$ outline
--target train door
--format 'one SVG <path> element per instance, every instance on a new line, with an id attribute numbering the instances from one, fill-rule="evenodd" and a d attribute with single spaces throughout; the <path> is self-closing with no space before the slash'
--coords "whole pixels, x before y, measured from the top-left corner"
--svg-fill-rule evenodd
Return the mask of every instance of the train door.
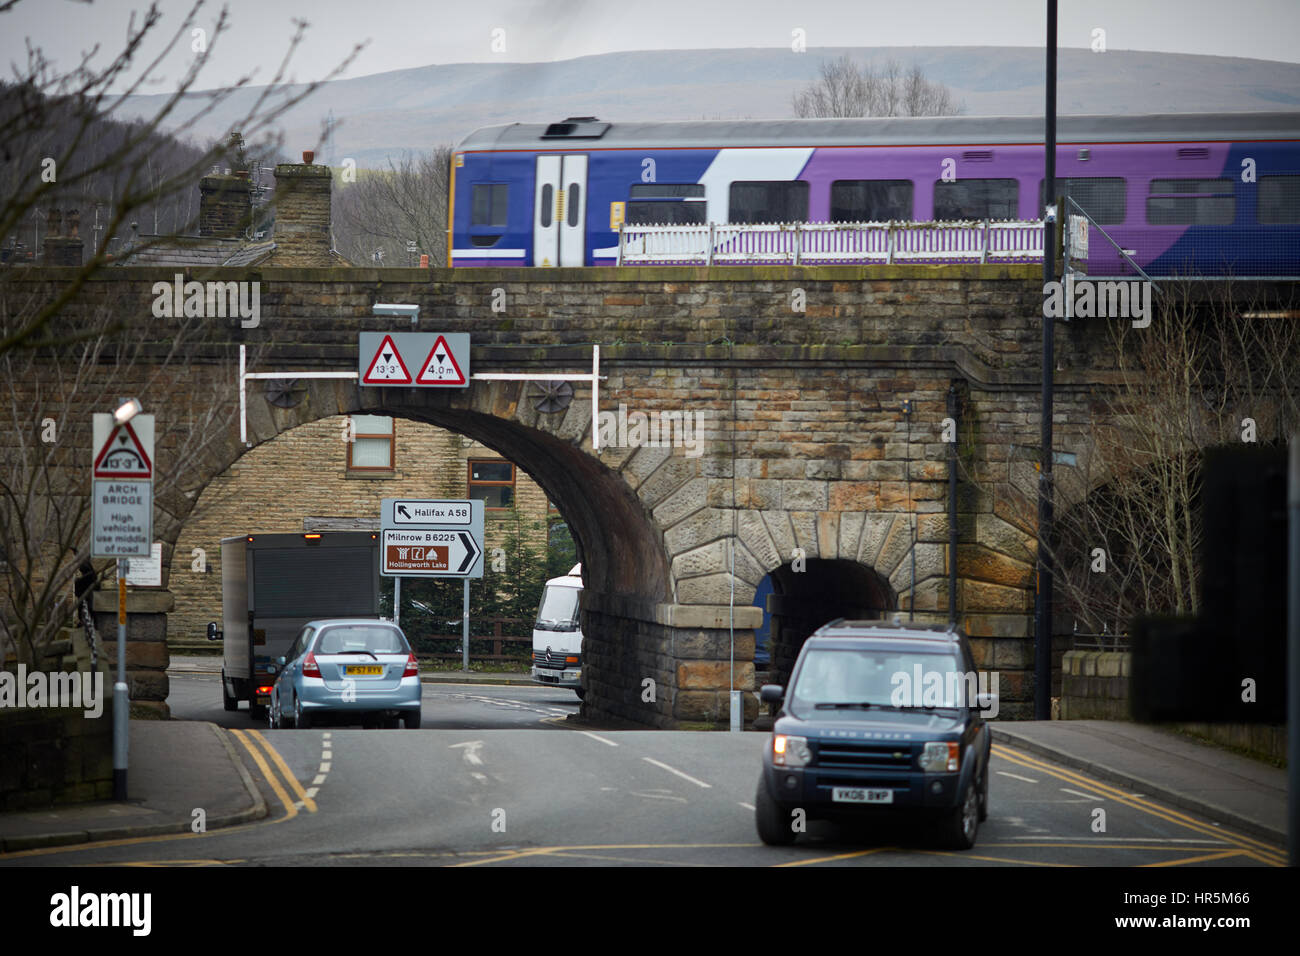
<path id="1" fill-rule="evenodd" d="M 566 154 L 562 156 L 538 156 L 536 162 L 536 173 L 533 253 L 532 264 L 536 266 L 581 266 L 585 264 L 585 220 L 587 156 Z"/>

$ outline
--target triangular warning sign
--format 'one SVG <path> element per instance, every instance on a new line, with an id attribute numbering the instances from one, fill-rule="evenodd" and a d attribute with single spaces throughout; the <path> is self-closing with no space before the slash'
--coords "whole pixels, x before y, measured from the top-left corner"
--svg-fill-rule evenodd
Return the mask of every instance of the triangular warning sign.
<path id="1" fill-rule="evenodd" d="M 144 480 L 152 480 L 152 463 L 130 422 L 112 429 L 105 444 L 96 455 L 93 465 L 93 478 L 118 478 Z"/>
<path id="2" fill-rule="evenodd" d="M 443 336 L 439 335 L 416 377 L 416 384 L 462 385 L 466 384 L 465 376 Z"/>
<path id="3" fill-rule="evenodd" d="M 363 384 L 411 384 L 411 376 L 390 335 L 385 335 L 369 365 L 366 373 L 362 378 Z"/>

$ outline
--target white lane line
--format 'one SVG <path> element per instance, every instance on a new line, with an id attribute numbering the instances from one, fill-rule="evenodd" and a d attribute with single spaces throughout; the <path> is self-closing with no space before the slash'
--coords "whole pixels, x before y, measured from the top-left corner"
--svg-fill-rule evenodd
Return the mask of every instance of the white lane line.
<path id="1" fill-rule="evenodd" d="M 321 774 L 326 774 L 330 771 L 331 767 L 331 762 L 329 761 L 322 760 L 318 772 Z"/>
<path id="2" fill-rule="evenodd" d="M 1069 788 L 1061 787 L 1060 790 L 1070 794 L 1088 799 L 1102 801 L 1105 799 L 1093 794 L 1086 793 L 1075 790 Z"/>
<path id="3" fill-rule="evenodd" d="M 318 788 L 314 786 L 306 790 L 306 796 L 309 798 L 314 799 L 318 792 Z"/>
<path id="4" fill-rule="evenodd" d="M 471 771 L 471 775 L 477 780 L 484 783 L 488 782 L 488 778 L 485 774 L 475 771 Z"/>
<path id="5" fill-rule="evenodd" d="M 689 775 L 666 764 L 648 757 L 642 757 L 643 760 L 668 771 L 702 788 L 711 788 L 711 785 Z"/>
<path id="6" fill-rule="evenodd" d="M 1033 784 L 1037 784 L 1038 780 L 1022 776 L 1014 773 L 998 770 L 996 773 L 1000 775 L 1009 777 Z"/>
<path id="7" fill-rule="evenodd" d="M 449 746 L 449 749 L 453 749 L 464 748 L 462 752 L 462 756 L 466 763 L 473 765 L 482 765 L 483 761 L 478 752 L 483 745 L 483 741 L 478 740 L 461 743 Z"/>
<path id="8" fill-rule="evenodd" d="M 324 732 L 322 736 L 322 740 L 330 740 L 331 736 L 331 732 Z"/>
<path id="9" fill-rule="evenodd" d="M 744 802 L 740 802 L 739 805 L 744 808 L 750 811 L 754 811 L 756 810 L 755 806 Z"/>
<path id="10" fill-rule="evenodd" d="M 609 746 L 614 747 L 620 746 L 615 742 L 590 732 L 584 731 L 578 731 L 582 734 Z"/>
<path id="11" fill-rule="evenodd" d="M 326 778 L 326 773 L 320 773 L 313 779 L 312 784 L 318 786 L 324 783 Z"/>

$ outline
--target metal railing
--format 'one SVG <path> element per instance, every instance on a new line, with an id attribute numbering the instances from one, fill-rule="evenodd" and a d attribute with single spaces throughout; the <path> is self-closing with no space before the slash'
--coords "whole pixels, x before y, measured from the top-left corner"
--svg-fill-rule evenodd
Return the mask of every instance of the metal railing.
<path id="1" fill-rule="evenodd" d="M 623 224 L 619 229 L 618 265 L 680 264 L 776 264 L 803 265 L 845 263 L 1030 263 L 1042 260 L 1043 222 L 1035 220 L 929 222 L 789 223 L 659 225 Z"/>

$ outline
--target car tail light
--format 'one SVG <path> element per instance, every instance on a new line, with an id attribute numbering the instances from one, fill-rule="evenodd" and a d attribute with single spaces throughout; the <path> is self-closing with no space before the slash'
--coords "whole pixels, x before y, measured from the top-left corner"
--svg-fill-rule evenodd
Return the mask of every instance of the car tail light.
<path id="1" fill-rule="evenodd" d="M 304 676 L 317 677 L 321 677 L 319 666 L 313 654 L 309 653 L 303 663 L 302 672 Z"/>
<path id="2" fill-rule="evenodd" d="M 408 653 L 408 657 L 403 672 L 402 677 L 418 676 L 418 661 L 413 653 Z"/>
<path id="3" fill-rule="evenodd" d="M 257 688 L 257 694 L 262 695 L 269 695 L 272 690 L 272 686 L 262 686 Z"/>

